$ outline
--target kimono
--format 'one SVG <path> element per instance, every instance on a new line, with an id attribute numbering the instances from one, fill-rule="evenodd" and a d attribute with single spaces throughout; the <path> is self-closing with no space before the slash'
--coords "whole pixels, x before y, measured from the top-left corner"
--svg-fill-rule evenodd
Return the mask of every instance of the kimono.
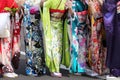
<path id="1" fill-rule="evenodd" d="M 18 68 L 20 53 L 20 45 L 19 47 L 20 41 L 19 43 L 20 39 L 20 24 L 16 26 L 17 23 L 19 23 L 19 18 L 18 21 L 14 20 L 17 22 L 13 22 L 16 24 L 12 25 L 12 21 L 11 19 L 10 25 L 10 29 L 11 33 L 10 31 L 11 36 L 9 37 L 4 38 L 0 38 L 0 70 L 4 73 L 10 73 L 14 72 L 11 61 L 13 61 L 13 65 L 16 65 L 13 67 Z M 14 8 L 16 8 L 17 10 L 18 6 L 17 3 L 13 0 L 1 0 L 0 3 L 0 13 L 5 13 L 9 11 L 5 10 L 5 7 Z M 13 60 L 13 56 L 15 59 L 15 55 L 19 55 L 17 57 L 17 61 L 15 60 Z M 17 26 L 17 30 L 14 34 L 13 30 L 14 32 L 16 29 Z M 15 17 L 14 15 L 14 18 L 16 18 L 20 16 Z M 14 31 L 13 29 L 14 26 Z M 16 34 L 17 33 L 19 34 Z"/>
<path id="2" fill-rule="evenodd" d="M 24 18 L 24 23 L 25 39 L 25 44 L 26 60 L 26 68 L 25 70 L 27 75 L 36 76 L 41 75 L 46 73 L 45 63 L 44 56 L 44 50 L 43 41 L 43 37 L 42 33 L 43 33 L 41 20 L 40 15 L 41 11 L 40 13 L 40 9 L 39 6 L 40 0 L 37 3 L 37 0 L 35 1 L 31 0 L 27 0 L 24 5 L 24 13 L 25 11 Z"/>
<path id="3" fill-rule="evenodd" d="M 105 32 L 103 22 L 102 8 L 102 4 L 101 0 L 90 0 L 88 6 L 89 4 L 89 24 L 90 22 L 89 27 L 90 25 L 89 29 L 90 27 L 89 36 L 88 50 L 88 54 L 87 57 L 88 61 L 87 61 L 89 66 L 93 71 L 97 73 L 97 75 L 100 75 L 105 73 L 106 71 L 105 61 L 106 59 L 106 45 Z"/>
<path id="4" fill-rule="evenodd" d="M 13 58 L 12 59 L 12 63 L 14 68 L 17 69 L 19 68 L 19 63 L 20 53 L 20 49 L 21 45 L 20 47 L 21 42 L 20 44 L 20 39 L 21 35 L 20 37 L 21 27 L 23 16 L 23 11 L 21 8 L 19 12 L 18 11 L 14 14 L 15 15 L 11 17 L 11 26 L 12 24 L 11 30 L 12 28 L 11 33 L 11 38 L 12 36 L 11 43 L 11 50 Z"/>
<path id="5" fill-rule="evenodd" d="M 61 19 L 63 15 L 64 13 L 65 15 L 65 4 L 66 0 L 46 0 L 48 1 L 44 2 L 43 11 L 43 26 L 44 32 L 45 48 L 45 56 L 46 66 L 49 68 L 50 72 L 59 72 L 60 70 L 60 63 L 61 63 L 67 67 L 69 67 L 70 63 L 69 44 L 68 37 L 67 28 L 67 24 L 66 19 Z"/>
<path id="6" fill-rule="evenodd" d="M 73 0 L 73 1 L 72 5 L 73 4 L 72 8 L 74 12 L 74 15 L 72 15 L 71 26 L 71 31 L 72 35 L 71 33 L 72 38 L 71 45 L 71 60 L 70 73 L 83 73 L 85 72 L 86 64 L 86 49 L 87 51 L 86 44 L 86 40 L 87 26 L 87 22 L 86 24 L 87 20 L 88 7 L 87 5 L 84 1 L 80 0 Z"/>
<path id="7" fill-rule="evenodd" d="M 104 21 L 106 34 L 107 44 L 107 53 L 106 64 L 109 69 L 110 69 L 110 73 L 115 76 L 120 76 L 120 56 L 119 58 L 120 54 L 120 48 L 119 50 L 120 44 L 120 20 L 119 22 L 120 18 L 120 7 L 119 9 L 120 5 L 119 6 L 120 2 L 119 0 L 105 0 L 103 4 L 103 8 L 104 6 L 103 11 Z"/>

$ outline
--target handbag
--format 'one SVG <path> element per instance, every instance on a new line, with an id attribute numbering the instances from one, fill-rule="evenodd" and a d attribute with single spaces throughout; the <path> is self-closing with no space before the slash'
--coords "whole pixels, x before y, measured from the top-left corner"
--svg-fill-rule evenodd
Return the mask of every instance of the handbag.
<path id="1" fill-rule="evenodd" d="M 20 52 L 16 52 L 11 61 L 12 61 L 13 66 L 16 70 L 17 69 L 19 68 L 20 56 Z"/>
<path id="2" fill-rule="evenodd" d="M 0 13 L 0 38 L 5 38 L 10 37 L 10 13 L 8 12 L 6 13 Z"/>

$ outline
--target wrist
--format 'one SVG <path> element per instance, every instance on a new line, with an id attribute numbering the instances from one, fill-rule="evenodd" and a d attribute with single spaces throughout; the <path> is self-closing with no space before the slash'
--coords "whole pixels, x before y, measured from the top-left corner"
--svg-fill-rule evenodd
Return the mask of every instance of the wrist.
<path id="1" fill-rule="evenodd" d="M 69 8 L 69 13 L 72 15 L 74 15 L 74 13 L 72 9 L 73 8 Z"/>

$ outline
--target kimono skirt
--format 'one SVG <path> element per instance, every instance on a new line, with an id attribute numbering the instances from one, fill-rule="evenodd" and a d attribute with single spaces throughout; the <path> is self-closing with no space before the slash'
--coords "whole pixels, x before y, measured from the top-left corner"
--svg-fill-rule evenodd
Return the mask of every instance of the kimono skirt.
<path id="1" fill-rule="evenodd" d="M 42 25 L 40 19 L 41 21 L 40 17 L 40 13 L 39 8 L 40 7 L 32 6 L 28 3 L 27 2 L 24 6 L 25 13 L 24 18 L 25 36 L 25 44 L 26 60 L 27 60 L 26 63 L 26 74 L 29 75 L 37 76 L 43 74 L 47 73 L 46 72 L 45 66 L 44 53 L 43 40 L 42 29 Z"/>
<path id="2" fill-rule="evenodd" d="M 107 53 L 106 64 L 109 69 L 110 69 L 110 73 L 115 76 L 120 76 L 120 20 L 119 22 L 120 18 L 120 7 L 119 9 L 120 5 L 119 6 L 120 2 L 119 0 L 105 0 L 103 7 L 105 8 L 103 8 L 104 20 L 105 28 L 106 32 L 107 44 Z"/>
<path id="3" fill-rule="evenodd" d="M 19 18 L 19 15 L 16 15 L 19 13 L 16 13 L 13 20 L 12 19 L 10 23 L 10 21 L 9 19 L 10 25 L 10 29 L 11 33 L 10 31 L 11 36 L 6 38 L 0 38 L 0 64 L 1 62 L 0 68 L 3 70 L 1 71 L 5 73 L 10 72 L 14 72 L 11 61 L 12 61 L 15 68 L 18 68 L 18 64 L 20 63 L 18 63 L 20 55 L 20 44 L 19 46 L 20 42 L 20 21 L 21 23 L 20 19 L 17 20 L 17 22 L 15 18 Z M 11 0 L 7 1 L 4 0 L 0 1 L 0 13 L 3 12 L 1 13 L 8 12 L 4 10 L 5 7 L 14 8 L 18 8 L 18 7 L 15 1 L 13 0 Z M 14 61 L 15 57 L 15 55 L 19 55 L 17 57 L 17 62 L 15 59 Z M 12 22 L 13 21 L 14 19 L 14 22 Z M 13 56 L 14 58 L 13 60 Z"/>
<path id="4" fill-rule="evenodd" d="M 71 61 L 70 72 L 73 73 L 83 73 L 85 72 L 86 62 L 86 57 L 85 59 L 86 55 L 86 49 L 87 51 L 86 46 L 86 32 L 87 26 L 86 22 L 87 16 L 87 4 L 84 4 L 82 1 L 78 0 L 74 0 L 73 3 L 72 10 L 73 8 L 74 14 L 72 17 L 71 26 L 72 35 L 71 33 L 72 38 L 71 45 Z"/>
<path id="5" fill-rule="evenodd" d="M 48 0 L 44 3 L 43 10 L 43 26 L 44 30 L 45 44 L 45 54 L 46 66 L 49 68 L 50 72 L 60 72 L 60 65 L 61 63 L 67 67 L 69 67 L 70 63 L 70 57 L 69 50 L 70 52 L 69 45 L 68 36 L 67 29 L 67 25 L 66 20 L 64 21 L 61 19 L 62 17 L 58 15 L 63 15 L 65 12 L 65 4 L 66 0 Z"/>

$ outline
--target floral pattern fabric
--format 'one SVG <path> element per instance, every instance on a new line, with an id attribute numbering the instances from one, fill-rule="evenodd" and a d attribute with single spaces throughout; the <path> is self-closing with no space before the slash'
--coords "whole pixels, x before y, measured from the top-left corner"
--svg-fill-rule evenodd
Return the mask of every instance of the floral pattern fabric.
<path id="1" fill-rule="evenodd" d="M 24 21 L 25 31 L 26 32 L 25 35 L 25 41 L 26 57 L 26 61 L 27 59 L 26 65 L 27 63 L 26 70 L 26 74 L 29 75 L 33 75 L 35 76 L 41 74 L 45 74 L 45 70 L 46 72 L 45 67 L 44 52 L 43 38 L 42 31 L 43 33 L 42 28 L 42 26 L 40 20 L 40 12 L 38 7 L 34 7 L 37 8 L 37 11 L 34 12 L 33 10 L 32 12 L 33 8 L 30 13 L 30 9 L 33 7 L 28 3 L 24 5 L 25 11 Z"/>
<path id="2" fill-rule="evenodd" d="M 66 30 L 67 26 L 65 25 L 67 25 L 66 21 L 64 22 L 59 15 L 59 14 L 62 15 L 65 13 L 63 12 L 65 9 L 65 4 L 66 0 L 48 0 L 44 3 L 43 10 L 43 25 L 45 40 L 45 51 L 46 49 L 45 56 L 46 64 L 50 71 L 51 72 L 60 72 L 60 63 L 61 63 L 67 67 L 69 67 L 70 63 L 69 45 L 68 39 L 67 28 Z M 50 12 L 50 10 L 54 10 L 54 12 Z"/>
<path id="3" fill-rule="evenodd" d="M 86 23 L 87 19 L 87 8 L 88 8 L 86 3 L 79 0 L 75 0 L 73 1 L 73 5 L 72 7 L 74 11 L 74 16 L 72 16 L 72 21 L 71 25 L 72 23 L 71 28 L 72 33 L 71 36 L 72 34 L 71 49 L 71 59 L 72 57 L 71 61 L 70 72 L 73 73 L 81 73 L 85 72 L 86 62 L 86 49 L 87 51 L 86 46 L 86 41 L 87 25 Z"/>
<path id="4" fill-rule="evenodd" d="M 102 6 L 99 1 L 100 0 L 93 0 L 95 1 L 90 0 L 89 5 L 89 12 L 91 13 L 89 13 L 90 31 L 89 36 L 90 34 L 89 38 L 88 55 L 88 64 L 92 70 L 99 74 L 104 74 L 106 71 L 105 61 L 106 59 L 106 45 L 105 32 L 103 24 L 103 18 L 101 10 L 102 7 L 100 6 Z"/>
<path id="5" fill-rule="evenodd" d="M 119 50 L 120 44 L 120 1 L 118 0 L 105 0 L 103 3 L 103 8 L 104 6 L 103 10 L 104 22 L 106 35 L 107 45 L 107 54 L 106 61 L 106 65 L 110 70 L 111 75 L 119 77 L 120 75 L 120 57 L 119 59 L 120 53 L 119 55 L 120 51 L 120 48 Z"/>
<path id="6" fill-rule="evenodd" d="M 21 26 L 21 21 L 18 13 L 16 13 L 15 16 L 12 16 L 11 21 L 11 29 L 10 27 L 11 31 L 10 29 L 11 33 L 11 36 L 7 38 L 1 38 L 0 41 L 0 54 L 1 52 L 0 57 L 1 60 L 0 61 L 2 64 L 0 65 L 4 65 L 2 67 L 3 72 L 13 72 L 14 71 L 13 68 L 13 67 L 15 68 L 17 69 L 19 64 L 19 58 L 20 56 L 17 57 L 18 61 L 12 61 L 14 56 L 16 55 L 20 55 L 20 31 L 21 27 L 20 24 Z M 12 63 L 13 65 L 13 66 L 12 68 Z M 18 65 L 17 66 L 17 67 L 14 66 Z"/>

